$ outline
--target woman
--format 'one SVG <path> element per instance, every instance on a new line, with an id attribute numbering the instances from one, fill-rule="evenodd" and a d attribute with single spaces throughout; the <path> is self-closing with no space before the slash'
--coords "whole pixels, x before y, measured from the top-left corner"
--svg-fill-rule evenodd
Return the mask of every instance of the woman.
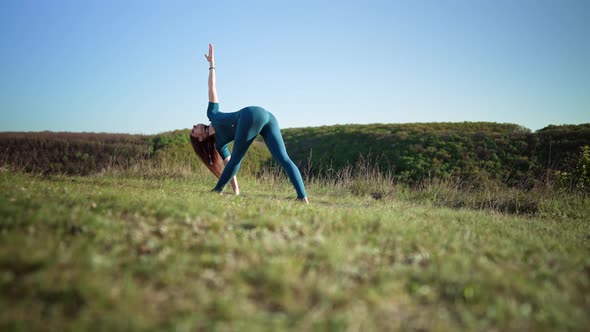
<path id="1" fill-rule="evenodd" d="M 260 107 L 254 106 L 246 107 L 236 112 L 228 113 L 219 112 L 219 105 L 215 83 L 215 67 L 213 46 L 209 43 L 209 54 L 205 56 L 210 65 L 209 71 L 208 88 L 209 101 L 207 115 L 211 122 L 210 126 L 202 124 L 195 125 L 190 135 L 193 148 L 199 157 L 219 179 L 216 186 L 212 191 L 221 192 L 229 182 L 237 196 L 239 192 L 239 187 L 235 176 L 248 149 L 258 134 L 262 136 L 273 157 L 283 168 L 286 172 L 297 193 L 297 198 L 303 202 L 308 203 L 307 197 L 301 175 L 298 169 L 288 156 L 278 123 L 273 114 Z M 234 142 L 233 150 L 230 157 L 228 145 L 232 140 Z M 222 158 L 225 164 L 225 169 L 221 164 Z"/>

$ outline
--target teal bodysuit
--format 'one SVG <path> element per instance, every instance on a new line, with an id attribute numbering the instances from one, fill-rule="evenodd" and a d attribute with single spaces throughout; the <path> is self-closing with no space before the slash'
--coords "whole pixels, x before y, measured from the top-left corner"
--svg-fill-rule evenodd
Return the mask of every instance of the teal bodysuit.
<path id="1" fill-rule="evenodd" d="M 287 174 L 297 193 L 299 199 L 307 197 L 300 172 L 296 166 L 288 156 L 278 123 L 273 114 L 258 106 L 251 106 L 243 108 L 237 112 L 225 113 L 220 112 L 218 103 L 208 102 L 207 116 L 215 130 L 216 148 L 224 160 L 230 156 L 228 145 L 233 139 L 234 144 L 230 160 L 223 171 L 214 190 L 221 192 L 233 176 L 235 176 L 248 149 L 258 134 L 262 136 L 274 159 L 280 164 Z"/>

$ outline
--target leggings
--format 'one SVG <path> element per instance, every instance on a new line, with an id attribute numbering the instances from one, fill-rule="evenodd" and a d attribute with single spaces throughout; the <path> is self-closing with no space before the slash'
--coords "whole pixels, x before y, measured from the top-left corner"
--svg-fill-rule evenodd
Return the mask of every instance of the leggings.
<path id="1" fill-rule="evenodd" d="M 235 174 L 236 175 L 241 165 L 241 163 L 248 149 L 259 133 L 262 136 L 275 161 L 280 164 L 287 174 L 297 193 L 297 197 L 300 199 L 307 197 L 300 172 L 288 155 L 280 130 L 278 123 L 273 114 L 260 107 L 250 106 L 241 110 L 237 124 L 233 148 L 230 160 L 225 167 L 214 190 L 221 192 Z"/>

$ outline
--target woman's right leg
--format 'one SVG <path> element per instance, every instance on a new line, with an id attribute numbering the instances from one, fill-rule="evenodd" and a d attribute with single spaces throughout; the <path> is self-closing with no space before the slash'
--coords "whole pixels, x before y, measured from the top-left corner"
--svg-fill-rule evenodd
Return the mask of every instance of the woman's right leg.
<path id="1" fill-rule="evenodd" d="M 222 192 L 225 187 L 229 182 L 237 173 L 240 168 L 241 164 L 250 145 L 253 143 L 254 139 L 248 140 L 243 139 L 241 140 L 235 140 L 230 159 L 226 166 L 225 166 L 219 179 L 214 189 L 216 191 Z"/>
<path id="2" fill-rule="evenodd" d="M 234 144 L 229 162 L 225 166 L 214 190 L 221 192 L 229 182 L 237 173 L 240 169 L 241 163 L 245 156 L 248 149 L 252 143 L 266 121 L 266 111 L 250 107 L 240 110 L 240 115 L 236 129 Z"/>
<path id="3" fill-rule="evenodd" d="M 307 197 L 301 174 L 299 170 L 290 158 L 287 153 L 283 138 L 282 137 L 278 123 L 275 117 L 269 113 L 269 119 L 266 125 L 262 129 L 260 133 L 275 160 L 280 164 L 287 174 L 297 193 L 297 197 L 300 199 Z"/>

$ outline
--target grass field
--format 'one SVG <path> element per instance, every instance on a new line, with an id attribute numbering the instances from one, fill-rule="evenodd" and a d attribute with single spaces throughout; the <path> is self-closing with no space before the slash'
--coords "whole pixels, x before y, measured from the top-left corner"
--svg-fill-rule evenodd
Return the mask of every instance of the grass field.
<path id="1" fill-rule="evenodd" d="M 385 188 L 379 199 L 365 191 L 314 182 L 308 186 L 311 204 L 306 206 L 294 200 L 294 192 L 288 183 L 271 178 L 241 178 L 242 196 L 210 194 L 214 178 L 200 175 L 172 176 L 147 176 L 112 174 L 83 177 L 39 177 L 1 170 L 0 177 L 0 331 L 445 331 L 559 331 L 590 330 L 590 228 L 588 199 L 542 202 L 531 215 L 505 214 L 487 208 L 453 209 L 440 206 L 442 191 L 413 192 L 403 188 Z"/>

